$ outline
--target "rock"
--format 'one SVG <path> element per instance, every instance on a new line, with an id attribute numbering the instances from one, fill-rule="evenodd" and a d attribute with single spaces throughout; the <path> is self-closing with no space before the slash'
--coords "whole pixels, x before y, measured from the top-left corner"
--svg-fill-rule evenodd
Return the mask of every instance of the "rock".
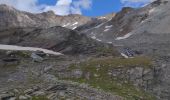
<path id="1" fill-rule="evenodd" d="M 36 96 L 42 96 L 46 94 L 42 91 L 37 91 L 32 94 Z"/>
<path id="2" fill-rule="evenodd" d="M 55 100 L 56 98 L 56 93 L 52 93 L 48 95 L 47 98 L 51 100 Z"/>
<path id="3" fill-rule="evenodd" d="M 28 97 L 26 96 L 21 95 L 20 97 L 19 95 L 19 100 L 28 100 Z"/>
<path id="4" fill-rule="evenodd" d="M 11 93 L 7 94 L 0 94 L 0 100 L 7 100 L 15 96 L 13 95 L 15 94 L 9 94 Z"/>
<path id="5" fill-rule="evenodd" d="M 4 61 L 6 63 L 15 63 L 13 64 L 18 63 L 19 63 L 19 59 L 17 58 L 12 58 L 8 57 L 10 58 L 3 58 L 2 61 Z"/>
<path id="6" fill-rule="evenodd" d="M 48 55 L 42 51 L 36 51 L 35 54 L 41 57 L 44 57 Z"/>
<path id="7" fill-rule="evenodd" d="M 52 69 L 53 66 L 47 66 L 49 67 L 45 67 L 43 72 L 46 72 Z"/>
<path id="8" fill-rule="evenodd" d="M 31 55 L 31 59 L 32 58 L 34 62 L 42 62 L 44 59 L 35 53 L 32 53 Z"/>
<path id="9" fill-rule="evenodd" d="M 17 98 L 15 97 L 13 97 L 9 99 L 7 100 L 17 100 Z"/>
<path id="10" fill-rule="evenodd" d="M 88 71 L 85 75 L 85 78 L 88 80 L 90 80 L 91 73 L 89 72 Z"/>
<path id="11" fill-rule="evenodd" d="M 28 89 L 23 92 L 26 94 L 31 94 L 35 91 L 32 89 Z"/>
<path id="12" fill-rule="evenodd" d="M 59 91 L 63 90 L 67 90 L 67 86 L 63 84 L 59 85 L 56 85 L 51 87 L 46 90 L 49 91 L 54 91 L 61 90 Z"/>
<path id="13" fill-rule="evenodd" d="M 82 77 L 83 72 L 79 69 L 74 70 L 72 71 L 73 75 L 73 77 L 78 78 Z"/>
<path id="14" fill-rule="evenodd" d="M 61 92 L 63 91 L 59 92 L 59 96 L 64 97 L 65 97 L 65 92 Z"/>

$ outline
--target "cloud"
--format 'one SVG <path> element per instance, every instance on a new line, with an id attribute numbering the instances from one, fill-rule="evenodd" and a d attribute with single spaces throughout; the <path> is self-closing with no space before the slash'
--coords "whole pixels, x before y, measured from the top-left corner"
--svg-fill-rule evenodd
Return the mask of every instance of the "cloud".
<path id="1" fill-rule="evenodd" d="M 4 4 L 12 6 L 17 9 L 24 11 L 26 11 L 36 13 L 41 11 L 42 7 L 42 5 L 37 6 L 39 5 L 37 5 L 38 0 L 0 0 L 0 4 Z"/>
<path id="2" fill-rule="evenodd" d="M 12 6 L 17 9 L 24 11 L 35 13 L 40 13 L 45 11 L 49 11 L 51 10 L 55 12 L 55 14 L 60 15 L 77 14 L 82 14 L 82 10 L 86 10 L 90 9 L 92 4 L 92 0 L 56 0 L 56 4 L 53 6 L 42 4 L 38 4 L 38 0 L 0 0 L 0 4 L 6 4 Z"/>
<path id="3" fill-rule="evenodd" d="M 126 7 L 140 7 L 148 4 L 156 0 L 121 0 L 122 5 Z"/>

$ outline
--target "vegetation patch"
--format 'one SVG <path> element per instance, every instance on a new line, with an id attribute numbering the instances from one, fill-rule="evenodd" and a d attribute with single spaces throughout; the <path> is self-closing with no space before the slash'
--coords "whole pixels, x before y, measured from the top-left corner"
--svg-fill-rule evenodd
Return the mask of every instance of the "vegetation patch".
<path id="1" fill-rule="evenodd" d="M 33 96 L 31 100 L 50 100 L 45 96 Z"/>
<path id="2" fill-rule="evenodd" d="M 113 58 L 106 58 L 92 59 L 88 61 L 77 64 L 74 64 L 70 65 L 69 70 L 71 71 L 77 69 L 78 69 L 82 70 L 83 74 L 81 78 L 67 78 L 67 80 L 72 80 L 81 83 L 86 83 L 94 87 L 94 88 L 98 88 L 104 90 L 104 91 L 113 93 L 123 97 L 128 100 L 155 100 L 154 96 L 153 96 L 146 92 L 133 86 L 130 82 L 126 83 L 119 82 L 122 80 L 117 80 L 112 77 L 108 74 L 109 70 L 117 68 L 123 68 L 138 67 L 151 68 L 152 66 L 152 60 L 150 59 L 151 58 L 139 56 L 141 57 L 129 58 L 131 59 Z"/>
<path id="3" fill-rule="evenodd" d="M 109 48 L 105 47 L 98 47 L 97 49 L 96 47 L 96 52 L 100 53 L 97 55 L 102 56 L 109 56 L 109 55 L 113 56 L 117 56 L 119 54 L 115 49 L 111 48 L 107 47 Z"/>

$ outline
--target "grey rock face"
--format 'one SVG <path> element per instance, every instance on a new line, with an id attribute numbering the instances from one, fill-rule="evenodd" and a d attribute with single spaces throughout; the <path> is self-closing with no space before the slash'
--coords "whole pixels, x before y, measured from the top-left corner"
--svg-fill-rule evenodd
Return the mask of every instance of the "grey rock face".
<path id="1" fill-rule="evenodd" d="M 112 49 L 113 50 L 112 55 L 117 54 L 117 53 L 113 46 L 109 44 L 103 43 L 92 39 L 83 34 L 79 34 L 79 32 L 65 28 L 58 26 L 54 26 L 56 27 L 46 28 L 47 29 L 39 28 L 32 28 L 31 30 L 27 31 L 27 29 L 23 28 L 17 29 L 17 28 L 12 31 L 6 30 L 2 31 L 2 34 L 10 34 L 1 38 L 0 43 L 5 44 L 11 44 L 24 46 L 37 47 L 48 49 L 52 49 L 52 50 L 66 54 L 94 54 L 100 52 L 101 52 L 102 55 L 102 51 L 106 51 L 105 53 L 108 51 Z M 16 39 L 14 42 L 13 38 Z M 13 30 L 12 28 L 11 30 Z M 104 50 L 105 49 L 107 50 Z M 103 53 L 104 55 L 104 52 Z"/>
<path id="2" fill-rule="evenodd" d="M 79 15 L 76 15 L 60 16 L 55 15 L 52 11 L 42 13 L 38 14 L 33 14 L 26 12 L 19 11 L 15 9 L 12 7 L 5 5 L 0 5 L 0 30 L 5 29 L 16 27 L 42 27 L 44 28 L 56 26 L 61 26 L 66 27 L 71 29 L 75 29 L 77 27 L 86 23 L 92 19 L 90 18 Z"/>

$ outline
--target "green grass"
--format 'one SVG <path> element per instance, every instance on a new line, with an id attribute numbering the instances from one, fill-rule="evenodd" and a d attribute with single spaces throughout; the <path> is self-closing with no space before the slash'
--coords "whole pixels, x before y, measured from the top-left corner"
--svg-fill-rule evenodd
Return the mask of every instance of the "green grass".
<path id="1" fill-rule="evenodd" d="M 92 59 L 88 61 L 80 63 L 81 64 L 74 64 L 70 65 L 69 70 L 80 69 L 82 70 L 84 74 L 81 78 L 71 78 L 67 80 L 72 80 L 81 83 L 86 83 L 94 87 L 95 88 L 99 88 L 107 92 L 110 92 L 118 95 L 123 97 L 128 100 L 155 100 L 155 98 L 151 95 L 147 93 L 142 90 L 138 89 L 131 84 L 130 82 L 126 83 L 121 82 L 121 80 L 114 79 L 113 77 L 108 74 L 108 71 L 117 68 L 127 68 L 136 67 L 151 68 L 152 66 L 152 61 L 150 58 L 146 57 L 137 57 L 128 59 L 116 58 L 106 58 Z M 88 80 L 84 75 L 90 72 L 90 77 Z M 98 76 L 95 76 L 96 75 Z"/>
<path id="2" fill-rule="evenodd" d="M 31 100 L 49 100 L 47 97 L 43 96 L 33 96 Z"/>
<path id="3" fill-rule="evenodd" d="M 100 47 L 96 48 L 96 50 L 97 54 L 98 52 L 98 56 L 107 56 L 105 55 L 110 56 L 118 56 L 119 54 L 117 50 L 116 52 L 116 49 L 108 47 Z"/>

